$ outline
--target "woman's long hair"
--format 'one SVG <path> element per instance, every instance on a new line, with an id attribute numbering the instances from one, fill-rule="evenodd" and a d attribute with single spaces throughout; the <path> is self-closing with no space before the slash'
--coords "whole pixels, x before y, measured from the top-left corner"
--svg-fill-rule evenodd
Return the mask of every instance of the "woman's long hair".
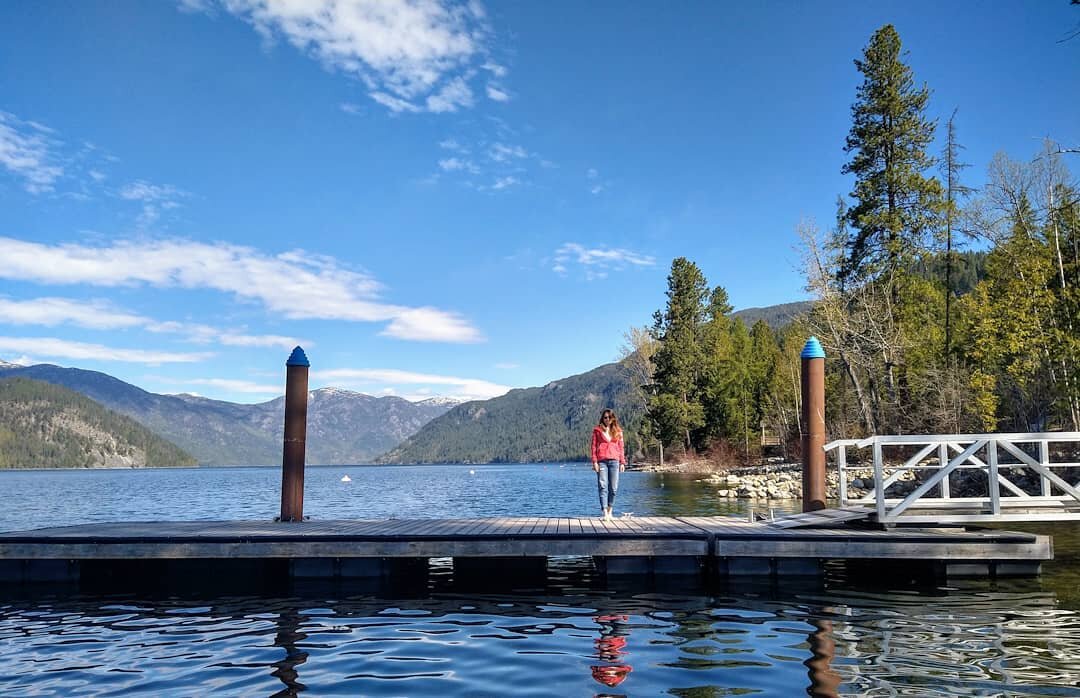
<path id="1" fill-rule="evenodd" d="M 622 430 L 616 415 L 612 409 L 605 409 L 602 413 L 598 423 L 598 427 L 605 428 L 604 417 L 610 417 L 610 420 L 606 426 L 611 436 L 612 440 L 616 440 L 622 438 Z"/>

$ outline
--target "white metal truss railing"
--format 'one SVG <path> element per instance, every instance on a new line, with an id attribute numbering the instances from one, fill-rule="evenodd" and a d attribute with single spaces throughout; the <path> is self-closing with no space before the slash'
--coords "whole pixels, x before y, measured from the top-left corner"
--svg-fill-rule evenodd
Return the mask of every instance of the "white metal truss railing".
<path id="1" fill-rule="evenodd" d="M 861 440 L 836 440 L 825 445 L 825 453 L 833 455 L 838 471 L 839 497 L 843 506 L 873 504 L 878 522 L 918 521 L 953 522 L 1049 520 L 1080 519 L 1080 432 L 1045 432 L 1036 433 L 876 436 Z M 849 464 L 849 449 L 859 450 L 872 448 L 873 481 L 865 496 L 849 498 L 851 470 L 868 467 Z M 915 475 L 913 491 L 890 495 L 907 472 Z M 956 496 L 952 490 L 962 480 L 967 491 Z M 971 471 L 981 471 L 985 476 L 973 475 Z"/>

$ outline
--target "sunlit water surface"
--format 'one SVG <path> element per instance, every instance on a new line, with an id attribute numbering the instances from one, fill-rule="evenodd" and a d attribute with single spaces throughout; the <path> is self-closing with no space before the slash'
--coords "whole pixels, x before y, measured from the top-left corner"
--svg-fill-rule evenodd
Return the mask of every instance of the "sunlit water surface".
<path id="1" fill-rule="evenodd" d="M 867 588 L 833 573 L 823 587 L 758 582 L 706 589 L 650 585 L 606 586 L 585 559 L 554 559 L 546 584 L 491 594 L 457 588 L 448 561 L 434 560 L 427 589 L 399 596 L 390 592 L 362 593 L 346 584 L 301 588 L 289 597 L 125 594 L 90 596 L 62 588 L 0 588 L 0 695 L 208 695 L 241 696 L 347 695 L 456 696 L 494 695 L 861 696 L 1080 696 L 1080 536 L 1076 524 L 1025 527 L 1055 536 L 1056 559 L 1039 579 L 1005 583 L 977 582 L 939 588 Z M 589 515 L 599 510 L 591 470 L 581 464 L 307 468 L 304 511 L 314 519 L 354 518 Z M 279 507 L 280 469 L 274 468 L 0 472 L 8 505 L 0 510 L 0 531 L 99 521 L 271 519 Z M 768 504 L 721 501 L 710 487 L 690 476 L 625 473 L 616 510 L 634 515 L 745 515 L 748 505 L 765 512 Z"/>

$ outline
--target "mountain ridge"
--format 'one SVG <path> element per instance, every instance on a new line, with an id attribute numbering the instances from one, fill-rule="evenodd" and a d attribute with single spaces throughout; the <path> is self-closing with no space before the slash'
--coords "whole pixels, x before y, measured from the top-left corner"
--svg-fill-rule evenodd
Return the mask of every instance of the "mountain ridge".
<path id="1" fill-rule="evenodd" d="M 153 393 L 101 372 L 43 364 L 24 366 L 9 364 L 0 367 L 0 377 L 19 376 L 66 387 L 135 420 L 192 455 L 203 465 L 265 465 L 281 462 L 284 415 L 284 397 L 249 405 L 222 401 L 188 394 L 170 395 Z M 370 462 L 374 457 L 399 443 L 433 418 L 449 409 L 448 405 L 412 403 L 396 396 L 377 397 L 336 388 L 312 390 L 309 396 L 307 463 L 312 464 L 346 464 Z"/>

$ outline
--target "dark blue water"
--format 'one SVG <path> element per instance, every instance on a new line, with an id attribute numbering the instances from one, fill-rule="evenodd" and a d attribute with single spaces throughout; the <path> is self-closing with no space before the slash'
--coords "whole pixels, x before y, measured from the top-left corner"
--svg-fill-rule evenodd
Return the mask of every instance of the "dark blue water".
<path id="1" fill-rule="evenodd" d="M 860 587 L 836 573 L 822 586 L 753 584 L 707 589 L 645 586 L 608 587 L 584 559 L 555 560 L 545 584 L 496 595 L 457 589 L 448 561 L 434 561 L 428 588 L 403 594 L 366 591 L 344 585 L 299 589 L 289 597 L 122 594 L 89 596 L 61 588 L 0 589 L 0 695 L 300 696 L 305 695 L 495 696 L 664 695 L 712 697 L 729 695 L 1080 696 L 1080 599 L 1077 592 L 1077 526 L 1041 527 L 1054 534 L 1059 559 L 1041 579 L 928 588 Z M 585 515 L 599 512 L 589 466 L 557 465 L 308 468 L 304 512 L 316 519 L 520 515 Z M 0 531 L 109 520 L 270 519 L 279 509 L 280 471 L 275 468 L 0 472 L 6 506 L 0 508 Z M 625 473 L 616 510 L 637 515 L 744 514 L 747 504 L 718 499 L 708 486 L 687 476 Z"/>

